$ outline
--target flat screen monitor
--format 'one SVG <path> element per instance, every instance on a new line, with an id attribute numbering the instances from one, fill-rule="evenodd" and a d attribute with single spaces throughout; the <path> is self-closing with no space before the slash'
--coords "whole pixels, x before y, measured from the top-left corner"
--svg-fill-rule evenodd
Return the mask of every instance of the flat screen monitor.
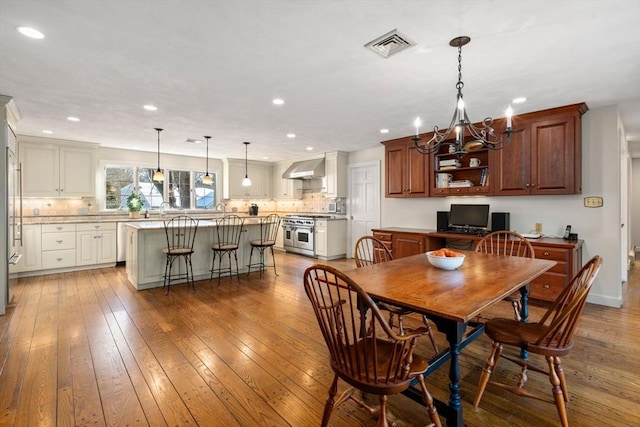
<path id="1" fill-rule="evenodd" d="M 489 205 L 461 204 L 451 204 L 449 216 L 449 226 L 454 228 L 458 227 L 487 228 L 488 226 L 489 212 Z"/>

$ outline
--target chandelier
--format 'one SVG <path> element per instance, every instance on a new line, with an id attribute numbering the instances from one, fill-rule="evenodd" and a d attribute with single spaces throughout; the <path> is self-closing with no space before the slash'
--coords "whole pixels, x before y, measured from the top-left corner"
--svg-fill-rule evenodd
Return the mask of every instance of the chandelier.
<path id="1" fill-rule="evenodd" d="M 434 125 L 432 138 L 424 144 L 420 144 L 419 130 L 422 123 L 419 117 L 415 120 L 416 133 L 413 139 L 416 149 L 423 154 L 438 153 L 443 146 L 449 146 L 448 152 L 461 158 L 470 152 L 485 148 L 492 149 L 501 149 L 510 143 L 513 131 L 511 121 L 513 112 L 510 105 L 507 109 L 505 137 L 503 140 L 499 140 L 492 126 L 494 121 L 492 117 L 488 117 L 478 124 L 474 124 L 470 121 L 466 110 L 462 92 L 464 85 L 462 81 L 462 47 L 470 42 L 470 36 L 460 36 L 451 40 L 449 45 L 458 49 L 458 80 L 456 84 L 457 94 L 456 107 L 448 129 L 442 131 Z M 455 131 L 455 140 L 451 137 Z"/>

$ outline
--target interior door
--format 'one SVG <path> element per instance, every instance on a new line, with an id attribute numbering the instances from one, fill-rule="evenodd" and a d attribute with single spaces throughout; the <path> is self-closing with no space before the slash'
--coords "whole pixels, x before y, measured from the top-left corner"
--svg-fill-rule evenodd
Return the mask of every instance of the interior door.
<path id="1" fill-rule="evenodd" d="M 353 251 L 355 243 L 362 236 L 372 234 L 371 229 L 380 227 L 380 161 L 371 162 L 349 165 L 349 182 L 348 213 L 350 219 L 349 223 L 350 229 L 349 234 L 350 238 L 347 244 L 347 256 L 353 259 Z"/>

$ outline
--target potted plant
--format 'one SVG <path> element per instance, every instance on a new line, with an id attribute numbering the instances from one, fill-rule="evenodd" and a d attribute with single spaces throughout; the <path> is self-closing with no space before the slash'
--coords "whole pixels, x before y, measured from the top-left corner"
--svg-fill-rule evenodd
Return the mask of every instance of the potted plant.
<path id="1" fill-rule="evenodd" d="M 140 211 L 143 206 L 142 200 L 138 194 L 133 192 L 127 197 L 127 206 L 129 213 L 130 218 L 136 219 L 140 217 Z"/>

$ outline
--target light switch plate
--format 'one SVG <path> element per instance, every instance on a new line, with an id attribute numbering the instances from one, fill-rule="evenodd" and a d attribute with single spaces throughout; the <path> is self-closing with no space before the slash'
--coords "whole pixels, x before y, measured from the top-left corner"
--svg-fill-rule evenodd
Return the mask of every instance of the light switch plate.
<path id="1" fill-rule="evenodd" d="M 603 205 L 603 198 L 599 196 L 589 196 L 584 198 L 584 206 L 587 207 L 593 208 L 598 207 L 602 207 Z"/>

